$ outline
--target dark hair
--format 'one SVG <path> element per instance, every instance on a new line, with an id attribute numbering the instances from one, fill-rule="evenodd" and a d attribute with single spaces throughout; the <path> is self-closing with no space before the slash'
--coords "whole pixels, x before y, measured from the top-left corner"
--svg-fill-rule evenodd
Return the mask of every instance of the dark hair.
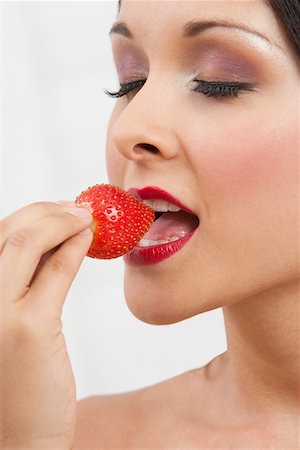
<path id="1" fill-rule="evenodd" d="M 268 4 L 272 7 L 276 17 L 277 17 L 283 26 L 296 50 L 296 51 L 300 59 L 300 0 L 267 0 Z M 121 5 L 122 0 L 118 0 L 118 11 L 120 11 Z"/>
<path id="2" fill-rule="evenodd" d="M 283 25 L 288 34 L 290 39 L 294 45 L 299 58 L 300 58 L 300 0 L 268 0 L 268 2 L 272 8 L 275 14 Z"/>

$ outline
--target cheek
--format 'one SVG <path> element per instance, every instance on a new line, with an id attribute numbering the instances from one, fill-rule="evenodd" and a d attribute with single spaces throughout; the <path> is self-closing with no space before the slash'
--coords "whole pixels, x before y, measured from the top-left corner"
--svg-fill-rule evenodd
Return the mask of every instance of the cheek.
<path id="1" fill-rule="evenodd" d="M 253 195 L 257 196 L 267 191 L 271 194 L 279 191 L 292 193 L 297 188 L 299 181 L 299 130 L 294 116 L 291 121 L 282 122 L 274 124 L 273 120 L 262 122 L 250 127 L 246 125 L 232 128 L 228 123 L 218 131 L 218 136 L 209 139 L 209 143 L 206 147 L 204 153 L 198 152 L 196 164 L 199 168 L 198 172 L 199 178 L 205 177 L 205 183 L 208 189 L 207 194 L 217 196 L 218 200 L 222 200 L 231 198 L 238 202 L 239 199 L 246 199 Z"/>

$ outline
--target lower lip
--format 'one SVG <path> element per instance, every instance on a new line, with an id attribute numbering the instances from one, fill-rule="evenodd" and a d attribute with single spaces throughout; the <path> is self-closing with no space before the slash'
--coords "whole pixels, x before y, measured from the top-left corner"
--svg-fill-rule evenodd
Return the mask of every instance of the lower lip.
<path id="1" fill-rule="evenodd" d="M 155 246 L 145 247 L 135 247 L 130 251 L 123 257 L 125 263 L 129 265 L 136 266 L 141 266 L 159 263 L 160 262 L 178 252 L 192 237 L 196 230 L 196 229 L 184 237 L 172 242 Z"/>

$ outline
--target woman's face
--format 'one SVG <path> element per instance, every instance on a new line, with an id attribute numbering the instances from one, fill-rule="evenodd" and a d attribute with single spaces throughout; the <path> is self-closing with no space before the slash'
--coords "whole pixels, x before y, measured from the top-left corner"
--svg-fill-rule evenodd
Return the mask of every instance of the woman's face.
<path id="1" fill-rule="evenodd" d="M 132 36 L 125 36 L 124 29 L 119 27 L 112 35 L 113 54 L 120 84 L 138 80 L 148 80 L 145 84 L 117 100 L 109 124 L 107 139 L 107 166 L 109 181 L 126 189 L 156 186 L 166 191 L 199 216 L 200 224 L 190 240 L 178 252 L 156 264 L 137 266 L 125 264 L 125 298 L 132 313 L 145 322 L 159 324 L 173 323 L 205 311 L 233 303 L 299 277 L 299 85 L 299 64 L 293 49 L 267 2 L 259 1 L 132 1 L 124 0 L 117 21 L 125 23 Z M 192 80 L 248 83 L 251 88 L 239 91 L 238 96 L 216 97 L 193 91 L 198 82 Z M 191 22 L 226 22 L 228 26 L 187 25 Z M 143 142 L 154 147 L 140 146 Z"/>

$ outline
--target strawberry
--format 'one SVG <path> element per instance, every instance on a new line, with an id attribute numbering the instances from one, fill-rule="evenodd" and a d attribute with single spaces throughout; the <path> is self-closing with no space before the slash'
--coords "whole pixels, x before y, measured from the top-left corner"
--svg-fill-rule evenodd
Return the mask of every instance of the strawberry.
<path id="1" fill-rule="evenodd" d="M 155 218 L 155 214 L 154 210 L 137 199 L 132 195 L 117 186 L 106 184 L 96 184 L 81 193 L 75 200 L 76 205 L 80 207 L 88 207 L 94 218 L 91 228 L 94 234 L 92 243 L 88 251 L 87 256 L 100 259 L 109 259 L 116 258 L 123 255 L 133 248 L 141 239 L 151 226 Z"/>

